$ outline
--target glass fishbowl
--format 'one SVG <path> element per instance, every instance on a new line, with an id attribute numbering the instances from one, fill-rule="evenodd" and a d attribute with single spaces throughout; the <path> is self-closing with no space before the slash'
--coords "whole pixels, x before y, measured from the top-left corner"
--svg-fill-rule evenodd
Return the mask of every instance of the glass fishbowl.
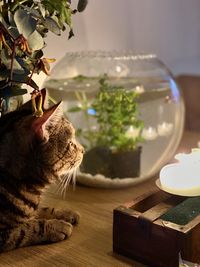
<path id="1" fill-rule="evenodd" d="M 85 154 L 77 176 L 78 182 L 91 186 L 102 187 L 124 187 L 141 182 L 155 175 L 174 155 L 182 135 L 184 123 L 184 103 L 178 87 L 171 73 L 165 65 L 154 55 L 138 54 L 119 52 L 75 52 L 66 54 L 62 60 L 53 68 L 50 79 L 46 80 L 44 86 L 48 89 L 50 97 L 57 101 L 62 99 L 64 103 L 64 112 L 66 116 L 74 125 L 78 139 L 85 148 Z"/>

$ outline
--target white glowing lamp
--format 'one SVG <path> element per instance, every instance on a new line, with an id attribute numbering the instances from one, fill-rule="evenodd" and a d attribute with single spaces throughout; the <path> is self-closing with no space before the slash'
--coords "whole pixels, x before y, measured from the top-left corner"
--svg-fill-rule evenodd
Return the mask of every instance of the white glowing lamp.
<path id="1" fill-rule="evenodd" d="M 163 190 L 169 193 L 185 196 L 200 196 L 200 149 L 192 149 L 192 153 L 188 154 L 181 153 L 176 155 L 175 158 L 180 162 L 176 163 L 167 165 L 162 168 L 160 172 L 160 179 L 156 181 L 156 184 Z"/>

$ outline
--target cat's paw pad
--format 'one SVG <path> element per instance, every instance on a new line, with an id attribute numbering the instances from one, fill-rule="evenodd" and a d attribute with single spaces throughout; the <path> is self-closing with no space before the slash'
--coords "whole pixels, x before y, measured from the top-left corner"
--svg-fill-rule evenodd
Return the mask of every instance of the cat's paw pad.
<path id="1" fill-rule="evenodd" d="M 80 219 L 80 213 L 79 213 L 75 211 L 68 210 L 62 209 L 64 210 L 57 211 L 56 215 L 58 216 L 55 216 L 59 219 L 66 221 L 72 224 L 73 225 L 75 225 L 79 223 Z"/>
<path id="2" fill-rule="evenodd" d="M 49 238 L 51 242 L 56 242 L 61 241 L 71 236 L 73 228 L 73 226 L 69 223 L 65 221 L 61 220 L 54 219 L 49 221 Z"/>

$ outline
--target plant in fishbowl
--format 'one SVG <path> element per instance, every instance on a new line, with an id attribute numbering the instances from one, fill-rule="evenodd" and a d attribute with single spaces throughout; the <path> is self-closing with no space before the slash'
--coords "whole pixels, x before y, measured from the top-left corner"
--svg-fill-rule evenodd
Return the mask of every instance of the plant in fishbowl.
<path id="1" fill-rule="evenodd" d="M 140 174 L 140 160 L 142 148 L 140 144 L 144 141 L 142 137 L 142 132 L 144 125 L 143 121 L 139 119 L 138 105 L 137 102 L 139 95 L 138 91 L 125 89 L 121 86 L 113 85 L 109 84 L 106 76 L 99 79 L 99 90 L 92 101 L 90 102 L 84 92 L 75 92 L 77 98 L 79 103 L 78 105 L 68 110 L 70 112 L 82 112 L 86 125 L 87 129 L 77 129 L 77 134 L 81 139 L 83 144 L 86 148 L 86 152 L 81 167 L 81 171 L 85 173 L 89 173 L 93 175 L 97 174 L 101 174 L 106 177 L 113 178 L 117 177 L 121 178 L 132 177 L 138 177 Z M 75 77 L 79 79 L 84 79 L 84 77 Z M 97 126 L 91 126 L 94 122 Z"/>

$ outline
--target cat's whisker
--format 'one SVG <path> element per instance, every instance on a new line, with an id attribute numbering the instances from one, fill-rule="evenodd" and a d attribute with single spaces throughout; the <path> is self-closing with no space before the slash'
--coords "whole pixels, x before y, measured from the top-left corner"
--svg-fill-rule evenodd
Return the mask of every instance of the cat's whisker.
<path id="1" fill-rule="evenodd" d="M 66 181 L 68 178 L 69 173 L 64 175 L 63 175 L 58 184 L 57 183 L 56 192 L 59 193 L 62 191 L 62 190 Z"/>
<path id="2" fill-rule="evenodd" d="M 61 188 L 62 189 L 66 179 L 66 175 L 65 177 L 64 175 L 62 181 L 61 179 L 57 187 L 57 192 L 58 194 L 60 190 L 61 192 Z"/>
<path id="3" fill-rule="evenodd" d="M 59 181 L 56 185 L 56 187 L 54 191 L 54 193 L 58 194 L 60 190 L 62 187 L 62 185 L 64 181 L 64 179 L 63 179 L 59 180 Z"/>
<path id="4" fill-rule="evenodd" d="M 65 197 L 66 195 L 66 191 L 69 184 L 71 180 L 73 172 L 71 169 L 70 172 L 67 173 L 64 179 L 65 179 L 65 182 L 63 183 L 63 187 L 61 191 L 61 195 Z"/>
<path id="5" fill-rule="evenodd" d="M 64 174 L 61 179 L 56 186 L 55 192 L 56 194 L 60 194 L 64 199 L 66 195 L 67 188 L 72 180 L 73 190 L 75 190 L 76 184 L 76 175 L 78 170 L 78 166 L 77 168 L 74 168 L 69 171 L 67 172 L 69 173 Z"/>
<path id="6" fill-rule="evenodd" d="M 55 193 L 58 194 L 59 194 L 60 191 L 62 187 L 64 180 L 63 178 L 60 182 L 59 180 L 59 182 L 56 186 Z"/>
<path id="7" fill-rule="evenodd" d="M 79 167 L 78 167 L 74 169 L 72 178 L 73 190 L 75 190 L 76 186 L 76 179 L 77 173 L 79 169 Z"/>
<path id="8" fill-rule="evenodd" d="M 65 175 L 63 178 L 63 182 L 60 187 L 60 192 L 62 197 L 63 197 L 66 185 L 67 183 L 68 185 L 69 174 Z"/>
<path id="9" fill-rule="evenodd" d="M 64 196 L 65 196 L 65 192 L 66 184 L 68 184 L 69 175 L 66 175 L 64 181 L 61 191 L 61 195 Z"/>
<path id="10" fill-rule="evenodd" d="M 66 181 L 63 187 L 62 194 L 62 195 L 65 199 L 66 195 L 67 187 L 69 183 L 69 177 L 67 177 Z M 71 177 L 70 176 L 70 178 L 71 178 Z"/>

